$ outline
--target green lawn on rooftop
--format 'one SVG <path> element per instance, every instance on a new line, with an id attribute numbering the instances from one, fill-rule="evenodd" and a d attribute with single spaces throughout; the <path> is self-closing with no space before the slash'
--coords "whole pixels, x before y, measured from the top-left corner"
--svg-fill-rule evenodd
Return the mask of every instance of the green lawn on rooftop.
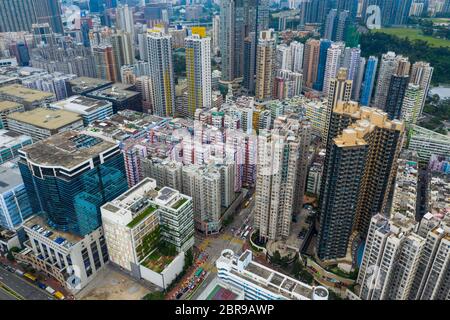
<path id="1" fill-rule="evenodd" d="M 158 208 L 150 206 L 141 213 L 135 217 L 132 221 L 127 224 L 127 227 L 132 228 L 138 224 L 150 214 L 156 210 Z"/>
<path id="2" fill-rule="evenodd" d="M 181 199 L 174 204 L 173 207 L 175 209 L 177 209 L 183 205 L 187 200 L 186 198 L 183 198 Z"/>
<path id="3" fill-rule="evenodd" d="M 423 35 L 421 29 L 409 28 L 383 28 L 379 29 L 375 29 L 371 31 L 384 33 L 402 38 L 408 38 L 411 40 L 420 40 L 428 42 L 429 45 L 433 47 L 450 47 L 450 40 L 436 38 L 431 36 L 427 36 Z"/>

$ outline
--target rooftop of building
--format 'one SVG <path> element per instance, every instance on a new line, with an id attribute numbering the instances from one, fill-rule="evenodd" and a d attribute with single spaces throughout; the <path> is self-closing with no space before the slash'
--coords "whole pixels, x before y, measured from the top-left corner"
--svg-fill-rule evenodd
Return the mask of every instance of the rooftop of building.
<path id="1" fill-rule="evenodd" d="M 439 219 L 450 216 L 450 174 L 447 174 L 439 172 L 431 172 L 429 179 L 428 204 L 428 211 L 435 217 Z"/>
<path id="2" fill-rule="evenodd" d="M 57 134 L 22 149 L 23 152 L 26 153 L 28 159 L 37 164 L 45 166 L 61 166 L 69 169 L 76 166 L 81 163 L 91 159 L 91 158 L 116 146 L 116 144 L 98 137 L 94 137 L 87 132 L 80 132 L 72 130 Z"/>
<path id="3" fill-rule="evenodd" d="M 418 162 L 413 160 L 405 159 L 399 159 L 397 173 L 395 183 L 394 194 L 392 208 L 392 212 L 398 212 L 410 216 L 414 217 L 416 212 L 416 204 L 418 180 Z"/>
<path id="4" fill-rule="evenodd" d="M 4 101 L 0 101 L 0 112 L 8 111 L 9 110 L 13 110 L 24 106 L 19 103 L 11 101 L 3 100 Z"/>
<path id="5" fill-rule="evenodd" d="M 249 250 L 244 251 L 240 256 L 233 256 L 231 250 L 224 250 L 219 258 L 221 261 L 232 265 L 230 272 L 235 275 L 241 277 L 250 282 L 274 293 L 283 296 L 288 299 L 293 299 L 300 298 L 300 296 L 305 299 L 312 299 L 314 288 L 297 280 L 283 274 L 251 260 L 245 265 L 244 263 L 242 272 L 238 272 L 237 263 L 238 259 L 242 263 L 246 260 L 251 253 Z"/>
<path id="6" fill-rule="evenodd" d="M 24 226 L 47 237 L 48 239 L 57 243 L 58 244 L 63 246 L 68 249 L 83 239 L 83 238 L 77 235 L 67 232 L 57 230 L 49 225 L 44 217 L 39 215 L 34 215 L 28 219 L 24 222 Z"/>
<path id="7" fill-rule="evenodd" d="M 411 125 L 412 132 L 412 136 L 411 139 L 418 139 L 422 138 L 429 139 L 435 141 L 437 141 L 444 144 L 450 144 L 450 140 L 447 135 L 436 132 L 417 125 Z"/>
<path id="8" fill-rule="evenodd" d="M 25 141 L 30 140 L 32 139 L 28 136 L 8 130 L 2 129 L 0 129 L 0 149 L 12 147 L 24 142 Z"/>
<path id="9" fill-rule="evenodd" d="M 30 111 L 20 112 L 15 112 L 8 115 L 8 118 L 17 121 L 25 123 L 37 127 L 49 130 L 53 130 L 58 129 L 71 124 L 78 121 L 81 121 L 82 119 L 80 115 L 76 113 L 64 110 L 54 110 L 46 108 L 36 108 Z"/>
<path id="10" fill-rule="evenodd" d="M 14 188 L 21 184 L 23 184 L 22 175 L 21 177 L 20 171 L 16 163 L 14 162 L 7 162 L 0 165 L 0 194 L 9 191 Z"/>
<path id="11" fill-rule="evenodd" d="M 80 93 L 96 89 L 96 88 L 110 85 L 114 84 L 111 81 L 97 78 L 83 77 L 77 77 L 77 78 L 70 80 L 69 83 L 71 86 L 73 92 L 76 93 Z"/>
<path id="12" fill-rule="evenodd" d="M 11 230 L 9 230 L 1 226 L 0 227 L 0 241 L 4 241 L 6 242 L 10 240 L 16 236 L 17 234 L 17 233 Z"/>
<path id="13" fill-rule="evenodd" d="M 91 113 L 100 108 L 110 105 L 110 102 L 106 101 L 78 95 L 79 96 L 73 96 L 68 98 L 51 104 L 52 107 L 59 108 L 69 111 L 81 114 L 87 114 Z"/>
<path id="14" fill-rule="evenodd" d="M 28 88 L 18 84 L 14 84 L 0 87 L 0 95 L 3 95 L 11 97 L 15 97 L 29 103 L 40 101 L 54 97 L 53 93 L 46 92 L 38 90 Z"/>
<path id="15" fill-rule="evenodd" d="M 108 87 L 91 92 L 88 96 L 102 98 L 120 102 L 136 96 L 141 93 L 135 91 L 129 90 L 134 86 L 120 83 L 115 83 L 110 87 Z"/>
<path id="16" fill-rule="evenodd" d="M 104 120 L 97 120 L 91 123 L 87 129 L 88 131 L 95 132 L 106 136 L 118 141 L 123 141 L 138 134 L 144 130 L 160 125 L 163 125 L 166 121 L 162 118 L 157 116 L 130 110 L 123 110 Z"/>

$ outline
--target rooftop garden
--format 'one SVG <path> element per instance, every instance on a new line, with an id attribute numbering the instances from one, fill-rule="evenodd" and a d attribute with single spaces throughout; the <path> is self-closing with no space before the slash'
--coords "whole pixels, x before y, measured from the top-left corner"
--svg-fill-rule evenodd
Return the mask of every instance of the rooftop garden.
<path id="1" fill-rule="evenodd" d="M 127 227 L 132 228 L 134 227 L 142 221 L 149 215 L 157 209 L 156 207 L 150 206 L 149 207 L 136 216 L 132 221 L 127 224 Z"/>
<path id="2" fill-rule="evenodd" d="M 187 202 L 188 199 L 186 198 L 182 198 L 176 202 L 173 206 L 174 209 L 178 209 L 179 208 L 186 202 Z"/>
<path id="3" fill-rule="evenodd" d="M 162 272 L 173 260 L 176 257 L 177 253 L 175 246 L 165 241 L 160 241 L 157 247 L 141 264 L 146 267 L 158 273 Z"/>

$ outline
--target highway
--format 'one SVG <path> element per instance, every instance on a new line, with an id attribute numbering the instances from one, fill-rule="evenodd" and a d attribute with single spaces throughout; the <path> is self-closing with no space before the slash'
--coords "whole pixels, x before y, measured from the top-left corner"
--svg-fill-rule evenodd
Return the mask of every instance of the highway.
<path id="1" fill-rule="evenodd" d="M 40 289 L 26 280 L 15 274 L 8 271 L 2 267 L 0 267 L 0 299 L 1 301 L 5 295 L 8 295 L 12 300 L 16 300 L 16 298 L 11 296 L 11 294 L 6 291 L 1 287 L 6 286 L 15 292 L 17 296 L 18 296 L 25 300 L 55 300 L 52 296 L 45 291 Z"/>

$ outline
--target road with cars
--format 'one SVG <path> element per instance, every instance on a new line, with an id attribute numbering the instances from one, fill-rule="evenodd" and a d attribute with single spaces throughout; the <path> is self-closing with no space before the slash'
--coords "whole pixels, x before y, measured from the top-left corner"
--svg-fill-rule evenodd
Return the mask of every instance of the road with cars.
<path id="1" fill-rule="evenodd" d="M 187 300 L 195 300 L 200 296 L 202 292 L 217 275 L 215 267 L 215 262 L 219 257 L 221 252 L 225 249 L 230 249 L 239 254 L 242 250 L 244 245 L 251 233 L 250 227 L 253 225 L 253 219 L 252 212 L 254 205 L 254 199 L 248 195 L 246 200 L 244 200 L 241 208 L 234 214 L 234 218 L 230 225 L 223 228 L 219 234 L 206 236 L 196 234 L 196 246 L 199 253 L 194 263 L 195 265 L 179 283 L 168 295 L 168 299 Z M 196 276 L 195 274 L 198 268 L 202 268 L 201 276 Z M 247 230 L 249 231 L 244 239 L 243 236 Z"/>
<path id="2" fill-rule="evenodd" d="M 217 275 L 217 271 L 215 267 L 215 262 L 219 257 L 221 253 L 224 249 L 231 249 L 237 254 L 241 253 L 244 245 L 250 235 L 251 231 L 250 227 L 253 227 L 253 217 L 252 213 L 254 205 L 254 199 L 251 197 L 247 207 L 240 210 L 236 215 L 232 223 L 223 229 L 221 234 L 217 237 L 210 237 L 205 239 L 199 246 L 202 251 L 207 253 L 208 257 L 204 264 L 205 268 L 208 272 L 205 278 L 196 289 L 194 293 L 189 296 L 189 300 L 195 300 L 200 296 L 202 292 L 213 280 Z M 245 234 L 246 225 L 248 226 L 247 230 L 249 231 L 247 237 L 243 239 L 243 234 Z"/>
<path id="3" fill-rule="evenodd" d="M 14 300 L 22 299 L 20 300 L 54 300 L 54 298 L 45 291 L 40 289 L 26 280 L 21 277 L 13 272 L 9 271 L 0 265 L 0 299 L 1 301 L 6 294 Z M 14 292 L 13 295 L 3 288 L 6 286 Z"/>

